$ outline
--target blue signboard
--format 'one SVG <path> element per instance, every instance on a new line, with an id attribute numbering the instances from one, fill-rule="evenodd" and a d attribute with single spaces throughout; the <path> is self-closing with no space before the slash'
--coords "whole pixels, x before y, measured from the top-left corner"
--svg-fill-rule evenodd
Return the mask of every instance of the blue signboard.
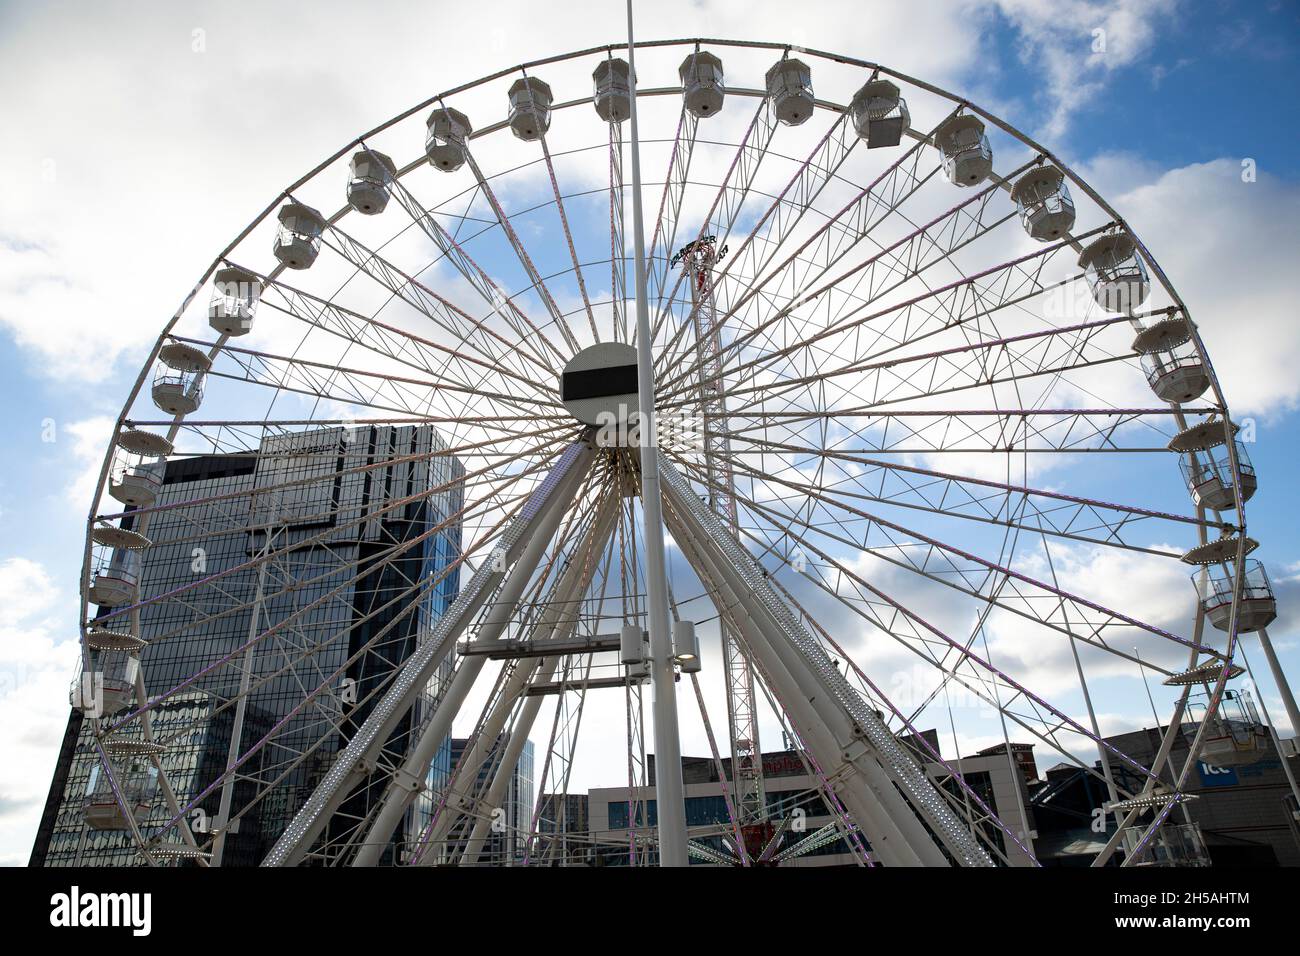
<path id="1" fill-rule="evenodd" d="M 1239 782 L 1236 770 L 1232 768 L 1215 767 L 1203 761 L 1197 761 L 1197 769 L 1203 786 L 1210 787 L 1217 787 L 1236 786 Z"/>

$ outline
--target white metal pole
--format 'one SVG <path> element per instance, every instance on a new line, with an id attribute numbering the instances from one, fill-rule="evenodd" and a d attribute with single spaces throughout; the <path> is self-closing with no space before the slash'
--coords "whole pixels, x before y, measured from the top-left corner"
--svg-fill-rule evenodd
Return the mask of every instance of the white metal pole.
<path id="1" fill-rule="evenodd" d="M 1281 764 L 1293 796 L 1300 808 L 1300 787 L 1293 773 L 1286 753 L 1282 750 L 1280 738 L 1275 725 L 1270 717 L 1263 693 L 1256 681 L 1243 647 L 1240 651 L 1243 663 L 1247 671 L 1247 675 L 1258 694 L 1259 699 L 1258 703 L 1269 732 L 1270 737 Z"/>
<path id="2" fill-rule="evenodd" d="M 1293 736 L 1300 739 L 1300 713 L 1295 698 L 1269 638 L 1266 628 L 1260 628 L 1256 633 L 1288 716 Z"/>
<path id="3" fill-rule="evenodd" d="M 687 841 L 674 668 L 671 658 L 664 551 L 662 507 L 659 477 L 651 333 L 648 306 L 640 168 L 636 70 L 634 49 L 632 0 L 627 0 L 632 184 L 637 328 L 639 424 L 647 590 L 647 614 L 652 663 L 656 796 L 660 866 L 688 866 Z"/>

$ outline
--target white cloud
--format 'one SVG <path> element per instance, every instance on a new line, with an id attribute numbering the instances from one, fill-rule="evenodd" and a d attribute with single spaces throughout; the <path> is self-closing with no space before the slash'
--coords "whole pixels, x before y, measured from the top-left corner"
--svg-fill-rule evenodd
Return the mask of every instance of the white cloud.
<path id="1" fill-rule="evenodd" d="M 0 156 L 0 173 L 11 186 L 0 198 L 0 324 L 51 373 L 92 382 L 108 377 L 125 354 L 139 355 L 166 322 L 207 263 L 274 194 L 350 138 L 441 88 L 510 64 L 582 46 L 615 41 L 626 34 L 621 5 L 582 14 L 516 2 L 486 6 L 387 4 L 382 15 L 357 17 L 354 4 L 318 3 L 306 17 L 301 6 L 205 8 L 178 3 L 150 14 L 148 23 L 124 23 L 120 11 L 102 7 L 69 17 L 32 13 L 8 25 L 0 44 L 0 83 L 25 95 L 8 98 L 0 109 L 5 128 L 26 130 Z M 867 22 L 854 3 L 836 1 L 812 17 L 799 17 L 808 45 L 867 51 L 882 34 L 901 37 L 880 54 L 927 77 L 947 83 L 972 64 L 980 40 L 974 24 L 961 17 L 938 17 L 921 32 L 906 7 L 881 9 Z M 729 1 L 703 7 L 680 0 L 642 9 L 638 28 L 642 37 L 677 34 L 686 19 L 708 34 L 789 38 L 786 8 Z M 258 29 L 248 30 L 248 14 L 256 8 Z M 47 55 L 56 35 L 60 55 Z"/>
<path id="2" fill-rule="evenodd" d="M 97 486 L 105 452 L 113 432 L 115 420 L 107 416 L 98 416 L 65 424 L 62 429 L 71 435 L 74 476 L 65 489 L 66 499 L 77 509 L 86 509 L 93 498 Z"/>
<path id="3" fill-rule="evenodd" d="M 1294 408 L 1300 398 L 1300 382 L 1294 372 L 1300 361 L 1300 332 L 1295 321 L 1295 263 L 1300 260 L 1300 186 L 1260 170 L 1256 182 L 1243 181 L 1240 157 L 1228 157 L 1165 171 L 1133 157 L 1113 154 L 1094 158 L 1081 173 L 1129 222 L 1163 268 L 1199 326 L 1231 407 L 1238 414 L 1274 414 Z"/>
<path id="4" fill-rule="evenodd" d="M 42 809 L 68 713 L 68 685 L 73 676 L 78 655 L 77 643 L 59 622 L 70 620 L 63 595 L 42 565 L 23 558 L 10 558 L 0 564 L 0 726 L 5 727 L 0 739 L 0 865 L 25 865 L 31 846 L 31 840 Z"/>
<path id="5" fill-rule="evenodd" d="M 1156 37 L 1159 23 L 1174 12 L 1179 0 L 998 0 L 997 7 L 1020 32 L 1022 58 L 1047 78 L 1043 99 L 1050 115 L 1041 133 L 1049 143 L 1065 135 L 1074 114 L 1098 100 L 1112 72 L 1137 62 L 1148 52 Z"/>

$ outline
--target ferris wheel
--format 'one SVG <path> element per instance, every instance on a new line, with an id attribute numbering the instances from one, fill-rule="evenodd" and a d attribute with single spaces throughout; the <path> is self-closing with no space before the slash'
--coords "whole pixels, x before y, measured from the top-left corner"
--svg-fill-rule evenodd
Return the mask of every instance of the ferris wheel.
<path id="1" fill-rule="evenodd" d="M 781 44 L 693 39 L 639 43 L 605 46 L 547 58 L 452 87 L 357 138 L 284 191 L 223 250 L 161 333 L 120 414 L 89 519 L 83 576 L 82 772 L 86 794 L 66 824 L 69 855 L 154 864 L 472 865 L 494 861 L 495 814 L 531 736 L 537 799 L 513 824 L 516 866 L 559 863 L 555 822 L 602 696 L 626 730 L 626 753 L 608 766 L 634 792 L 696 706 L 725 789 L 726 819 L 691 833 L 688 852 L 713 864 L 784 864 L 837 839 L 860 865 L 998 865 L 1035 860 L 1026 814 L 997 813 L 955 759 L 967 738 L 1023 739 L 1094 778 L 1107 795 L 1102 863 L 1197 862 L 1196 836 L 1182 809 L 1197 757 L 1227 767 L 1263 746 L 1264 728 L 1237 689 L 1239 635 L 1267 627 L 1277 609 L 1243 510 L 1257 482 L 1191 314 L 1149 251 L 1114 209 L 1049 150 L 972 102 L 873 62 Z M 831 821 L 807 835 L 765 797 L 761 723 L 781 727 Z M 1175 687 L 1152 760 L 1107 741 L 1106 700 L 1132 698 L 1146 680 Z M 667 554 L 671 647 L 650 648 L 655 560 L 641 490 L 652 445 Z M 638 334 L 632 200 L 643 203 L 647 337 Z M 1173 620 L 1148 620 L 1152 599 L 1135 582 L 1168 579 L 1181 579 Z M 654 828 L 632 807 L 627 859 L 657 860 Z M 632 196 L 630 119 L 638 123 L 640 195 Z M 446 752 L 452 728 L 470 728 L 458 756 Z"/>

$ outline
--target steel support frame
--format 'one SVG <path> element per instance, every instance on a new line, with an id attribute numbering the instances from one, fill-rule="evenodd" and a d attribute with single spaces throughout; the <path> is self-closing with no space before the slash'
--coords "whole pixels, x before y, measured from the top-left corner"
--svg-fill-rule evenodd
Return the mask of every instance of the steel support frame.
<path id="1" fill-rule="evenodd" d="M 747 551 L 729 536 L 679 472 L 666 462 L 661 469 L 665 497 L 672 510 L 675 538 L 686 556 L 719 586 L 747 640 L 750 653 L 778 686 L 797 728 L 822 767 L 850 770 L 842 776 L 844 799 L 881 860 L 928 865 L 949 865 L 949 855 L 960 865 L 990 866 L 993 862 L 903 747 L 833 664 L 818 642 L 801 627 Z"/>
<path id="2" fill-rule="evenodd" d="M 589 467 L 595 450 L 590 435 L 584 435 L 567 448 L 545 480 L 533 491 L 523 509 L 503 535 L 495 554 L 501 559 L 485 561 L 436 626 L 428 641 L 410 657 L 397 677 L 263 861 L 263 866 L 286 866 L 298 864 L 350 792 L 372 769 L 390 734 L 411 707 L 457 639 L 507 575 L 504 567 L 517 562 L 553 517 L 558 524 L 556 501 L 570 496 Z M 412 745 L 412 751 L 427 751 L 430 761 L 440 739 L 431 744 L 424 738 Z M 386 793 L 384 800 L 390 805 L 404 804 L 406 799 L 391 799 Z M 394 829 L 401 814 L 389 812 L 383 816 L 393 816 Z M 396 776 L 389 784 L 389 792 L 400 784 Z M 378 817 L 372 829 L 378 833 Z"/>
<path id="3" fill-rule="evenodd" d="M 737 510 L 728 426 L 724 371 L 720 360 L 721 344 L 721 324 L 716 322 L 713 271 L 721 252 L 715 244 L 698 239 L 683 255 L 684 273 L 689 281 L 699 370 L 699 400 L 703 418 L 704 458 L 709 477 L 709 501 L 713 511 L 721 516 L 725 529 L 738 539 Z M 767 813 L 753 672 L 726 620 L 718 620 L 724 669 L 733 786 L 739 820 L 742 826 L 765 821 Z"/>
<path id="4" fill-rule="evenodd" d="M 466 816 L 476 821 L 462 858 L 472 863 L 481 851 L 489 821 L 476 812 L 478 805 L 496 806 L 508 784 L 543 700 L 539 695 L 526 697 L 488 787 L 476 797 L 472 792 L 482 766 L 489 757 L 518 702 L 530 686 L 551 680 L 560 659 L 557 655 L 524 662 L 515 668 L 473 744 L 464 752 L 457 773 L 471 791 L 458 797 L 452 794 L 412 861 L 424 865 L 439 859 L 438 847 L 451 833 L 459 817 Z M 609 493 L 601 505 L 595 521 L 577 553 L 578 560 L 568 565 L 549 598 L 542 603 L 544 610 L 537 621 L 534 644 L 538 646 L 568 641 L 578 622 L 577 607 L 593 579 L 599 557 L 608 543 L 617 513 L 618 497 Z M 482 666 L 483 656 L 462 661 L 462 670 L 476 659 L 475 674 Z M 494 637 L 490 634 L 477 637 L 481 642 Z"/>
<path id="5" fill-rule="evenodd" d="M 424 789 L 427 770 L 439 748 L 450 732 L 454 719 L 472 688 L 485 662 L 484 657 L 471 657 L 461 662 L 428 722 L 410 748 L 402 767 L 393 777 L 382 798 L 379 811 L 353 861 L 356 866 L 376 865 L 393 832 L 417 794 Z M 567 473 L 557 486 L 535 526 L 529 529 L 526 543 L 477 627 L 475 638 L 485 642 L 497 640 L 515 615 L 521 598 L 588 469 L 581 465 Z M 584 445 L 588 465 L 592 456 L 591 445 Z"/>

